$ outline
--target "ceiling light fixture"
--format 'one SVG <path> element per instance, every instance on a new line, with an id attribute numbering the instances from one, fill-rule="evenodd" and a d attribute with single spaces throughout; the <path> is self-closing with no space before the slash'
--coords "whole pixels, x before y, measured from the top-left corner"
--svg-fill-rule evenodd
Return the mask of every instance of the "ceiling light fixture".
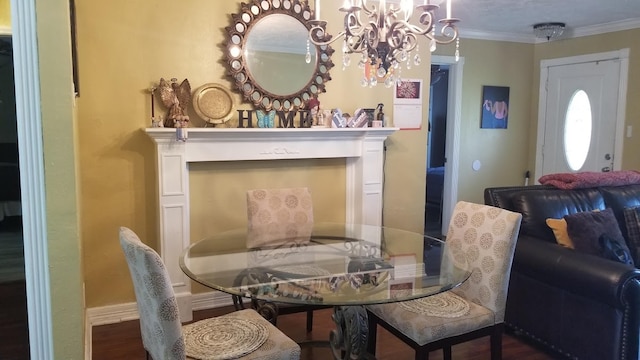
<path id="1" fill-rule="evenodd" d="M 562 35 L 565 29 L 565 23 L 559 22 L 548 22 L 546 23 L 540 23 L 533 25 L 533 30 L 536 37 L 541 38 L 545 38 L 550 41 L 559 37 Z"/>
<path id="2" fill-rule="evenodd" d="M 410 24 L 414 10 L 412 0 L 380 0 L 376 1 L 358 0 L 346 0 L 339 10 L 344 13 L 344 30 L 333 37 L 325 33 L 326 21 L 320 20 L 320 0 L 315 0 L 315 20 L 311 21 L 309 33 L 311 42 L 320 46 L 328 45 L 341 38 L 343 39 L 343 69 L 350 65 L 350 54 L 354 53 L 361 54 L 361 59 L 358 64 L 360 68 L 365 68 L 367 64 L 371 64 L 377 70 L 365 75 L 362 81 L 363 86 L 375 86 L 379 78 L 384 78 L 385 86 L 390 87 L 395 83 L 400 81 L 400 65 L 406 63 L 405 67 L 410 68 L 412 63 L 417 66 L 421 61 L 418 50 L 418 37 L 425 37 L 429 42 L 430 51 L 434 52 L 437 44 L 449 44 L 456 41 L 455 58 L 459 59 L 459 38 L 456 24 L 459 20 L 451 16 L 451 0 L 446 0 L 446 18 L 436 21 L 435 12 L 440 6 L 430 3 L 434 0 L 424 0 L 424 4 L 415 6 L 415 11 L 420 15 L 417 19 L 419 25 Z M 436 23 L 441 23 L 441 28 L 436 37 Z M 414 49 L 416 54 L 410 54 Z"/>

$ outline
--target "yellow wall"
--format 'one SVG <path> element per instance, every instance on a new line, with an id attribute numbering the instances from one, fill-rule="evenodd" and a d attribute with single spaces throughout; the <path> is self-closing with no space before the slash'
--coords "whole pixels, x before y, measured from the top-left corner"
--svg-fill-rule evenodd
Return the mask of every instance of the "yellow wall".
<path id="1" fill-rule="evenodd" d="M 11 17 L 10 4 L 10 0 L 0 0 L 0 34 L 9 33 L 11 28 Z"/>
<path id="2" fill-rule="evenodd" d="M 40 93 L 44 158 L 47 228 L 46 234 L 48 241 L 47 246 L 50 275 L 51 304 L 52 308 L 52 329 L 54 344 L 54 359 L 84 359 L 83 345 L 84 341 L 84 318 L 83 277 L 81 253 L 82 246 L 78 236 L 79 211 L 77 201 L 79 190 L 77 186 L 75 153 L 76 149 L 75 129 L 70 52 L 68 1 L 36 0 L 38 49 L 40 77 Z M 30 117 L 18 122 L 35 122 L 36 118 Z M 25 221 L 34 220 L 26 216 Z"/>
<path id="3" fill-rule="evenodd" d="M 148 243 L 157 247 L 155 150 L 152 141 L 140 130 L 150 124 L 150 102 L 147 89 L 161 78 L 188 78 L 193 89 L 210 81 L 233 88 L 223 63 L 224 27 L 230 23 L 230 13 L 239 12 L 239 3 L 202 0 L 191 1 L 187 4 L 168 0 L 155 1 L 152 8 L 146 3 L 117 0 L 113 1 L 84 1 L 76 3 L 80 86 L 78 102 L 79 165 L 82 190 L 80 197 L 83 211 L 82 236 L 86 283 L 86 303 L 90 307 L 134 301 L 128 270 L 117 241 L 117 228 L 122 225 L 130 227 Z M 313 162 L 306 161 L 290 172 L 282 173 L 289 166 L 278 164 L 276 168 L 251 162 L 231 165 L 197 165 L 191 182 L 194 205 L 192 209 L 192 240 L 224 228 L 241 226 L 246 222 L 245 193 L 247 188 L 278 184 L 284 186 L 311 185 L 317 219 L 338 220 L 344 219 L 344 161 L 323 162 L 318 169 Z M 417 231 L 422 231 L 424 211 L 424 190 L 426 134 L 423 130 L 403 131 L 388 141 L 385 194 L 385 224 Z M 386 112 L 391 116 L 392 91 L 381 86 L 375 89 L 361 88 L 355 57 L 352 67 L 343 72 L 338 64 L 332 70 L 326 93 L 319 96 L 323 108 L 339 108 L 352 113 L 357 107 L 374 107 L 381 102 L 386 104 Z M 328 31 L 335 34 L 341 23 L 337 9 L 333 13 L 328 9 L 322 13 L 336 29 Z M 406 70 L 406 77 L 426 79 L 429 73 L 423 69 Z M 236 96 L 239 108 L 250 109 L 249 105 Z M 325 194 L 335 192 L 336 201 L 329 202 Z M 202 125 L 192 112 L 193 125 Z M 339 55 L 334 57 L 335 62 L 342 61 Z M 424 62 L 428 63 L 429 56 L 426 52 Z"/>

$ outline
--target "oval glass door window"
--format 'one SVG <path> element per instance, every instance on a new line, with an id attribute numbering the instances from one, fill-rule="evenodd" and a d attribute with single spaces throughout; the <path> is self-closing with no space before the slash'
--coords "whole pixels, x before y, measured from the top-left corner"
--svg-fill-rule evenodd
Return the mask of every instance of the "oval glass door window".
<path id="1" fill-rule="evenodd" d="M 590 146 L 592 131 L 592 116 L 589 98 L 586 92 L 581 89 L 575 92 L 570 100 L 565 117 L 564 136 L 564 150 L 567 163 L 570 169 L 574 171 L 580 170 L 586 161 Z"/>

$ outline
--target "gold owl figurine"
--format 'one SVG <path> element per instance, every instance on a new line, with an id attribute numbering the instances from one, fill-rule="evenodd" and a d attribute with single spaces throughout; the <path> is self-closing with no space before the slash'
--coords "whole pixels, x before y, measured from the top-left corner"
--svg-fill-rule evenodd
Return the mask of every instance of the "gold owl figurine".
<path id="1" fill-rule="evenodd" d="M 161 77 L 158 88 L 162 102 L 169 110 L 164 122 L 164 127 L 187 127 L 189 119 L 187 112 L 187 106 L 191 101 L 191 87 L 188 79 L 184 79 L 179 85 L 176 78 L 172 78 L 170 83 Z"/>

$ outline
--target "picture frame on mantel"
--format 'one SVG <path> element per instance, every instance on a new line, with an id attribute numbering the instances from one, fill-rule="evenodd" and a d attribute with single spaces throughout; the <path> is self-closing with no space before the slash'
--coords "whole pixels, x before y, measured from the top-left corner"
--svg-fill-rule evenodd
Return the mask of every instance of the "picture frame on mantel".
<path id="1" fill-rule="evenodd" d="M 481 122 L 480 127 L 484 129 L 507 129 L 508 125 L 509 105 L 509 94 L 510 88 L 502 86 L 483 86 L 481 105 Z"/>

